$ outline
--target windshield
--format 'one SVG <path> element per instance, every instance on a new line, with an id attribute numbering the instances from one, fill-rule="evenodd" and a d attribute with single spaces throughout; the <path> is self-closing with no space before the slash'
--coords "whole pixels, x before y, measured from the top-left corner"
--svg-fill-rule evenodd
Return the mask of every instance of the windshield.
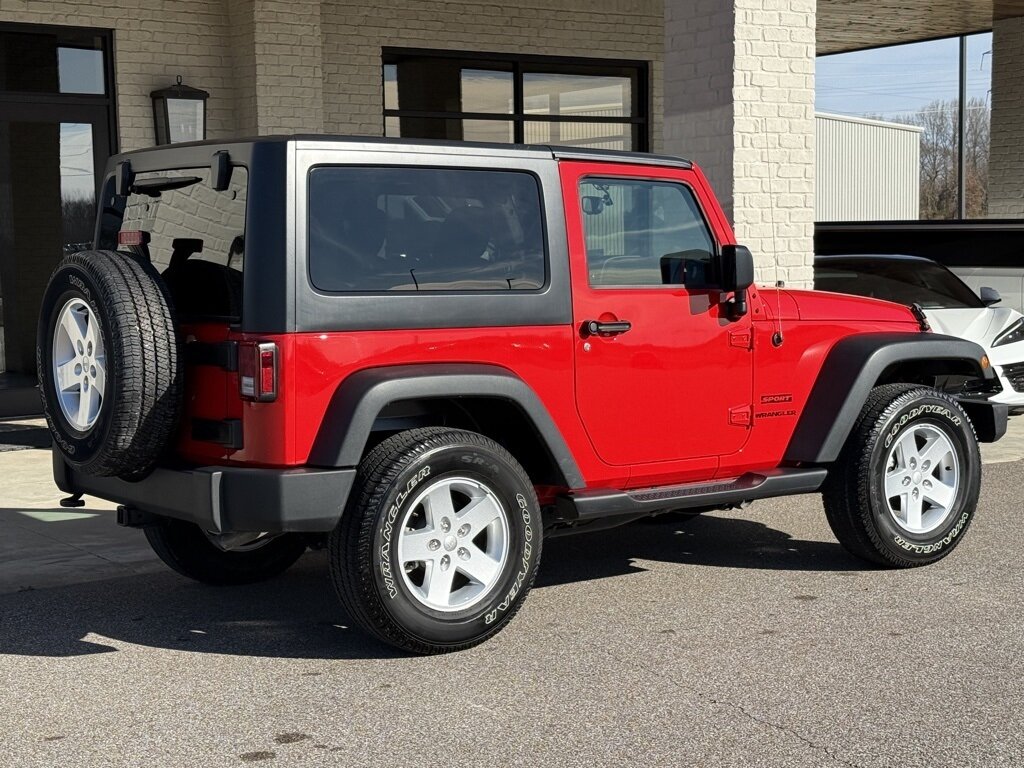
<path id="1" fill-rule="evenodd" d="M 906 305 L 916 303 L 926 309 L 955 308 L 984 308 L 984 304 L 970 288 L 944 266 L 929 261 L 894 259 L 829 259 L 815 263 L 815 289 L 862 296 L 891 301 Z"/>

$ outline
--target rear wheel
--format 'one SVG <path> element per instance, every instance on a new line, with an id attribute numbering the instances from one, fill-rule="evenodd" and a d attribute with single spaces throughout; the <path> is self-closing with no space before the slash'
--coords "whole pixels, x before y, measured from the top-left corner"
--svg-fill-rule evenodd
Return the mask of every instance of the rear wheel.
<path id="1" fill-rule="evenodd" d="M 292 534 L 259 537 L 228 551 L 218 546 L 216 538 L 193 523 L 177 520 L 167 519 L 145 528 L 146 537 L 154 551 L 164 563 L 183 576 L 205 583 L 219 585 L 237 585 L 261 581 L 277 576 L 296 562 L 306 550 L 306 542 L 302 537 Z"/>
<path id="2" fill-rule="evenodd" d="M 498 444 L 480 434 L 445 428 L 407 430 L 384 441 L 363 460 L 351 500 L 329 542 L 330 569 L 338 594 L 353 620 L 368 632 L 397 647 L 417 653 L 438 653 L 468 648 L 494 635 L 513 617 L 532 584 L 541 557 L 540 511 L 532 483 L 518 462 Z"/>
<path id="3" fill-rule="evenodd" d="M 935 390 L 914 385 L 894 384 L 874 388 L 838 460 L 831 469 L 823 491 L 825 511 L 831 528 L 842 545 L 853 554 L 870 561 L 893 567 L 911 567 L 932 563 L 946 556 L 961 540 L 974 515 L 980 490 L 981 462 L 977 441 L 969 419 L 954 398 Z"/>

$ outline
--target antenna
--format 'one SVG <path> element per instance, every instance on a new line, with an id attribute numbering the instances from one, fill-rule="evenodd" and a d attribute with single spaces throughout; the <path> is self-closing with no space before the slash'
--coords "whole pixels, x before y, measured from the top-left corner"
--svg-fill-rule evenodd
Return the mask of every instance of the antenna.
<path id="1" fill-rule="evenodd" d="M 767 177 L 769 198 L 768 200 L 771 234 L 773 268 L 775 280 L 777 303 L 776 330 L 772 337 L 772 345 L 779 348 L 784 340 L 782 325 L 781 300 L 781 290 L 784 286 L 784 282 L 779 277 L 778 249 L 776 235 L 776 227 L 774 209 L 774 193 L 772 181 L 773 175 L 771 162 L 766 160 L 767 164 Z M 762 117 L 762 133 L 765 140 L 765 158 L 770 154 L 770 148 L 767 117 Z"/>

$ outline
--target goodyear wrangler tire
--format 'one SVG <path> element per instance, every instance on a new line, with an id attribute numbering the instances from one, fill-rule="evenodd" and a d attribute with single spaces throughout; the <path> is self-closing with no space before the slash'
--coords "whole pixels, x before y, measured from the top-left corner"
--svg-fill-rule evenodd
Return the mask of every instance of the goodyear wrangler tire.
<path id="1" fill-rule="evenodd" d="M 44 413 L 55 445 L 70 465 L 87 474 L 137 479 L 149 471 L 172 438 L 180 414 L 182 373 L 171 303 L 159 275 L 149 263 L 128 254 L 109 251 L 86 251 L 67 256 L 53 272 L 42 300 L 36 350 L 38 378 Z"/>
<path id="2" fill-rule="evenodd" d="M 840 543 L 854 555 L 890 567 L 914 567 L 934 562 L 948 555 L 962 539 L 975 513 L 980 488 L 981 462 L 977 441 L 970 420 L 954 398 L 930 388 L 897 383 L 873 389 L 823 490 L 824 504 L 828 521 Z"/>
<path id="3" fill-rule="evenodd" d="M 541 532 L 539 507 L 532 483 L 518 462 L 496 442 L 475 433 L 446 428 L 429 428 L 404 431 L 382 442 L 363 460 L 350 502 L 328 543 L 331 572 L 338 595 L 353 621 L 378 638 L 404 650 L 424 654 L 448 652 L 468 648 L 494 635 L 512 619 L 533 583 L 541 556 Z"/>

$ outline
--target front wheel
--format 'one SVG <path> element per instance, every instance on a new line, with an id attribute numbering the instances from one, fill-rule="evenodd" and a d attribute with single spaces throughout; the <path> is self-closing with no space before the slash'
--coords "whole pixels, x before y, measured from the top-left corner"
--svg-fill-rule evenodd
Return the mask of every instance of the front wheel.
<path id="1" fill-rule="evenodd" d="M 496 442 L 476 433 L 446 428 L 430 428 L 405 431 L 382 442 L 361 463 L 356 489 L 329 543 L 330 570 L 339 596 L 352 619 L 369 633 L 404 650 L 427 654 L 459 650 L 478 644 L 498 632 L 515 614 L 535 578 L 541 552 L 541 532 L 538 502 L 531 481 L 516 460 Z"/>
<path id="2" fill-rule="evenodd" d="M 981 462 L 976 437 L 968 417 L 953 397 L 932 389 L 915 385 L 891 384 L 873 389 L 836 464 L 831 469 L 823 491 L 825 511 L 831 528 L 842 545 L 853 554 L 867 560 L 892 567 L 912 567 L 932 563 L 946 556 L 960 542 L 974 515 L 980 490 Z"/>

